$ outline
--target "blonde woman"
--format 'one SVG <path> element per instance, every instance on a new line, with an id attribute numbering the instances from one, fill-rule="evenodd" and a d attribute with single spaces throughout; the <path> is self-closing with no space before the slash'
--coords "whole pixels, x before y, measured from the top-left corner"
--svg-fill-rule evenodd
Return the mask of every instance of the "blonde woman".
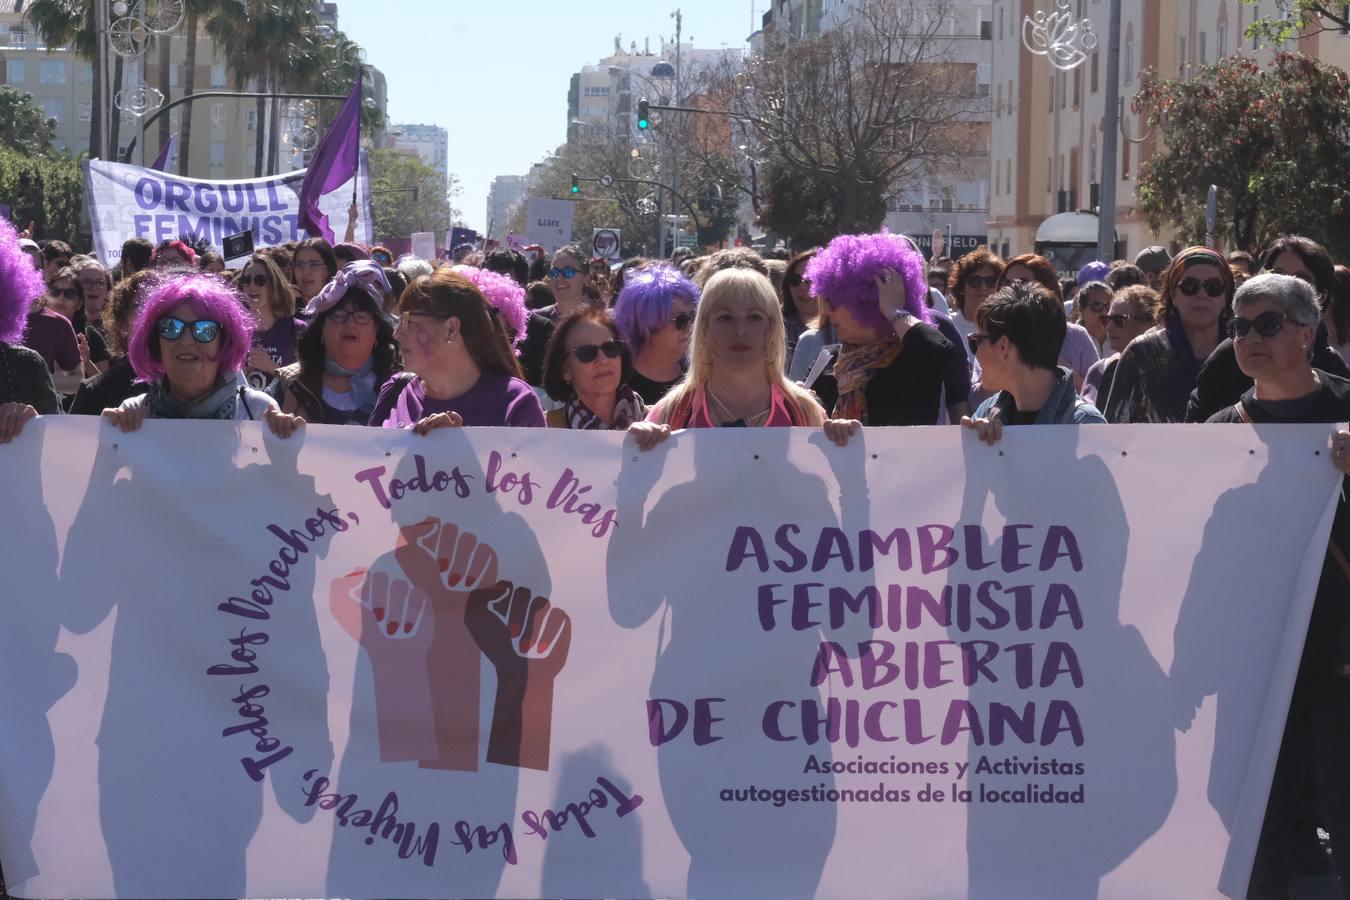
<path id="1" fill-rule="evenodd" d="M 715 273 L 704 286 L 693 327 L 690 368 L 684 379 L 650 410 L 646 421 L 629 426 L 641 450 L 648 450 L 665 440 L 673 430 L 686 428 L 824 426 L 832 439 L 842 444 L 857 427 L 844 422 L 826 422 L 825 412 L 813 394 L 788 380 L 783 369 L 785 330 L 780 304 L 768 277 L 752 270 L 732 268 Z"/>

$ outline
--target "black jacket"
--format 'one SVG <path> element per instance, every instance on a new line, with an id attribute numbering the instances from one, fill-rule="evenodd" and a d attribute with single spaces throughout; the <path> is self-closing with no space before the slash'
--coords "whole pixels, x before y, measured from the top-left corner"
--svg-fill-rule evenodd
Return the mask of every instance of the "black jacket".
<path id="1" fill-rule="evenodd" d="M 1236 403 L 1253 384 L 1252 379 L 1241 371 L 1237 362 L 1232 340 L 1228 338 L 1218 345 L 1202 366 L 1187 406 L 1185 421 L 1195 423 L 1206 422 L 1217 412 Z M 1350 378 L 1350 369 L 1335 350 L 1328 345 L 1325 326 L 1319 326 L 1313 346 L 1312 364 L 1314 368 L 1341 378 Z"/>
<path id="2" fill-rule="evenodd" d="M 80 385 L 69 410 L 70 414 L 91 415 L 100 415 L 105 409 L 118 407 L 127 399 L 145 394 L 149 385 L 135 381 L 135 373 L 126 357 L 118 357 L 112 361 L 108 369 L 83 381 Z"/>
<path id="3" fill-rule="evenodd" d="M 909 329 L 902 340 L 903 349 L 891 367 L 876 372 L 865 388 L 868 411 L 866 425 L 874 426 L 934 425 L 938 418 L 944 381 L 954 347 L 933 327 L 919 322 Z M 832 412 L 838 398 L 838 388 L 833 372 L 820 377 L 813 386 L 827 412 Z"/>

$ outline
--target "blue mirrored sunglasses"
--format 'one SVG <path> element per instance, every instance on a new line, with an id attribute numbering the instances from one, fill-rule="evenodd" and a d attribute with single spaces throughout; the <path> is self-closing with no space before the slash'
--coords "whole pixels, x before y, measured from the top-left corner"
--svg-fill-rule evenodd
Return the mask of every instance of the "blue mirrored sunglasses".
<path id="1" fill-rule="evenodd" d="M 204 344 L 212 342 L 219 336 L 220 324 L 212 320 L 198 320 L 191 322 L 186 322 L 175 317 L 161 317 L 157 323 L 157 328 L 160 338 L 172 341 L 178 340 L 183 334 L 185 330 L 190 330 L 192 337 L 196 342 Z"/>

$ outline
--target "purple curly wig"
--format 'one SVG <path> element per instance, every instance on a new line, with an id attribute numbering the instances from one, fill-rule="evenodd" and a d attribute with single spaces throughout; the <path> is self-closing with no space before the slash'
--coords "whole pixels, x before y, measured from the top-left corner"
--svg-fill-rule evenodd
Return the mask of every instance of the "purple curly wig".
<path id="1" fill-rule="evenodd" d="M 169 275 L 155 286 L 142 305 L 131 331 L 128 353 L 129 360 L 139 380 L 148 383 L 160 381 L 165 374 L 159 351 L 160 340 L 156 328 L 158 320 L 182 302 L 190 302 L 198 316 L 220 323 L 219 350 L 219 370 L 223 375 L 241 370 L 250 350 L 255 323 L 247 310 L 245 298 L 218 276 L 206 274 Z M 192 340 L 186 333 L 181 339 Z"/>
<path id="2" fill-rule="evenodd" d="M 34 268 L 31 257 L 19 247 L 17 233 L 9 221 L 0 216 L 0 342 L 17 345 L 22 339 L 32 301 L 42 296 L 46 289 L 42 273 Z"/>
<path id="3" fill-rule="evenodd" d="M 671 265 L 663 263 L 629 271 L 625 278 L 624 288 L 614 304 L 614 318 L 624 339 L 635 355 L 640 352 L 649 336 L 669 324 L 672 305 L 677 298 L 685 300 L 697 308 L 701 292 L 696 284 Z"/>
<path id="4" fill-rule="evenodd" d="M 486 269 L 458 264 L 451 269 L 473 283 L 492 307 L 496 309 L 502 321 L 514 335 L 513 348 L 518 346 L 524 338 L 529 314 L 526 304 L 526 290 L 512 278 Z"/>
<path id="5" fill-rule="evenodd" d="M 901 274 L 905 290 L 905 308 L 920 321 L 933 324 L 927 305 L 926 265 L 922 255 L 899 236 L 884 233 L 838 236 L 809 261 L 803 274 L 811 283 L 813 296 L 826 300 L 831 308 L 844 308 L 861 324 L 885 331 L 889 326 L 878 307 L 878 292 L 874 281 L 886 269 L 894 269 Z"/>

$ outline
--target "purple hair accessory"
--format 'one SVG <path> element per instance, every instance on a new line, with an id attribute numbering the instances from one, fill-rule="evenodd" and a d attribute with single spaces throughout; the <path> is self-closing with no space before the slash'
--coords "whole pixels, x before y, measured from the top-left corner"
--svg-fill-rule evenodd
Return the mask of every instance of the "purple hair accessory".
<path id="1" fill-rule="evenodd" d="M 45 293 L 45 285 L 42 273 L 34 268 L 32 258 L 21 248 L 16 231 L 7 219 L 0 217 L 0 343 L 17 344 L 22 340 L 32 302 Z"/>
<path id="2" fill-rule="evenodd" d="M 621 335 L 634 354 L 639 353 L 649 336 L 665 327 L 670 322 L 673 303 L 677 299 L 684 300 L 696 308 L 701 295 L 699 287 L 672 265 L 662 263 L 628 271 L 624 287 L 614 305 L 614 317 Z"/>
<path id="3" fill-rule="evenodd" d="M 166 375 L 162 362 L 151 349 L 159 346 L 157 322 L 182 303 L 190 303 L 198 317 L 218 322 L 220 327 L 218 363 L 220 373 L 228 375 L 241 369 L 250 351 L 255 326 L 243 295 L 231 287 L 219 276 L 207 274 L 169 275 L 156 284 L 145 300 L 132 327 L 128 347 L 128 358 L 140 382 L 152 383 L 160 381 Z"/>
<path id="4" fill-rule="evenodd" d="M 1076 284 L 1083 285 L 1092 281 L 1103 281 L 1110 272 L 1110 265 L 1101 261 L 1091 261 L 1080 268 L 1076 277 Z"/>
<path id="5" fill-rule="evenodd" d="M 876 280 L 888 268 L 900 273 L 905 290 L 905 309 L 918 319 L 931 325 L 932 319 L 927 304 L 926 266 L 922 255 L 904 237 L 882 233 L 838 236 L 808 262 L 803 275 L 812 283 L 812 296 L 825 299 L 832 308 L 845 308 L 860 323 L 885 331 L 889 326 L 879 308 Z"/>
<path id="6" fill-rule="evenodd" d="M 526 291 L 513 278 L 475 266 L 455 265 L 451 270 L 464 277 L 475 285 L 514 335 L 513 347 L 517 347 L 524 338 L 529 313 L 526 304 Z"/>
<path id="7" fill-rule="evenodd" d="M 334 306 L 344 298 L 349 290 L 354 286 L 371 295 L 378 305 L 382 305 L 384 296 L 392 290 L 387 278 L 379 265 L 371 260 L 354 260 L 341 268 L 336 274 L 310 301 L 301 314 L 311 319 Z"/>

